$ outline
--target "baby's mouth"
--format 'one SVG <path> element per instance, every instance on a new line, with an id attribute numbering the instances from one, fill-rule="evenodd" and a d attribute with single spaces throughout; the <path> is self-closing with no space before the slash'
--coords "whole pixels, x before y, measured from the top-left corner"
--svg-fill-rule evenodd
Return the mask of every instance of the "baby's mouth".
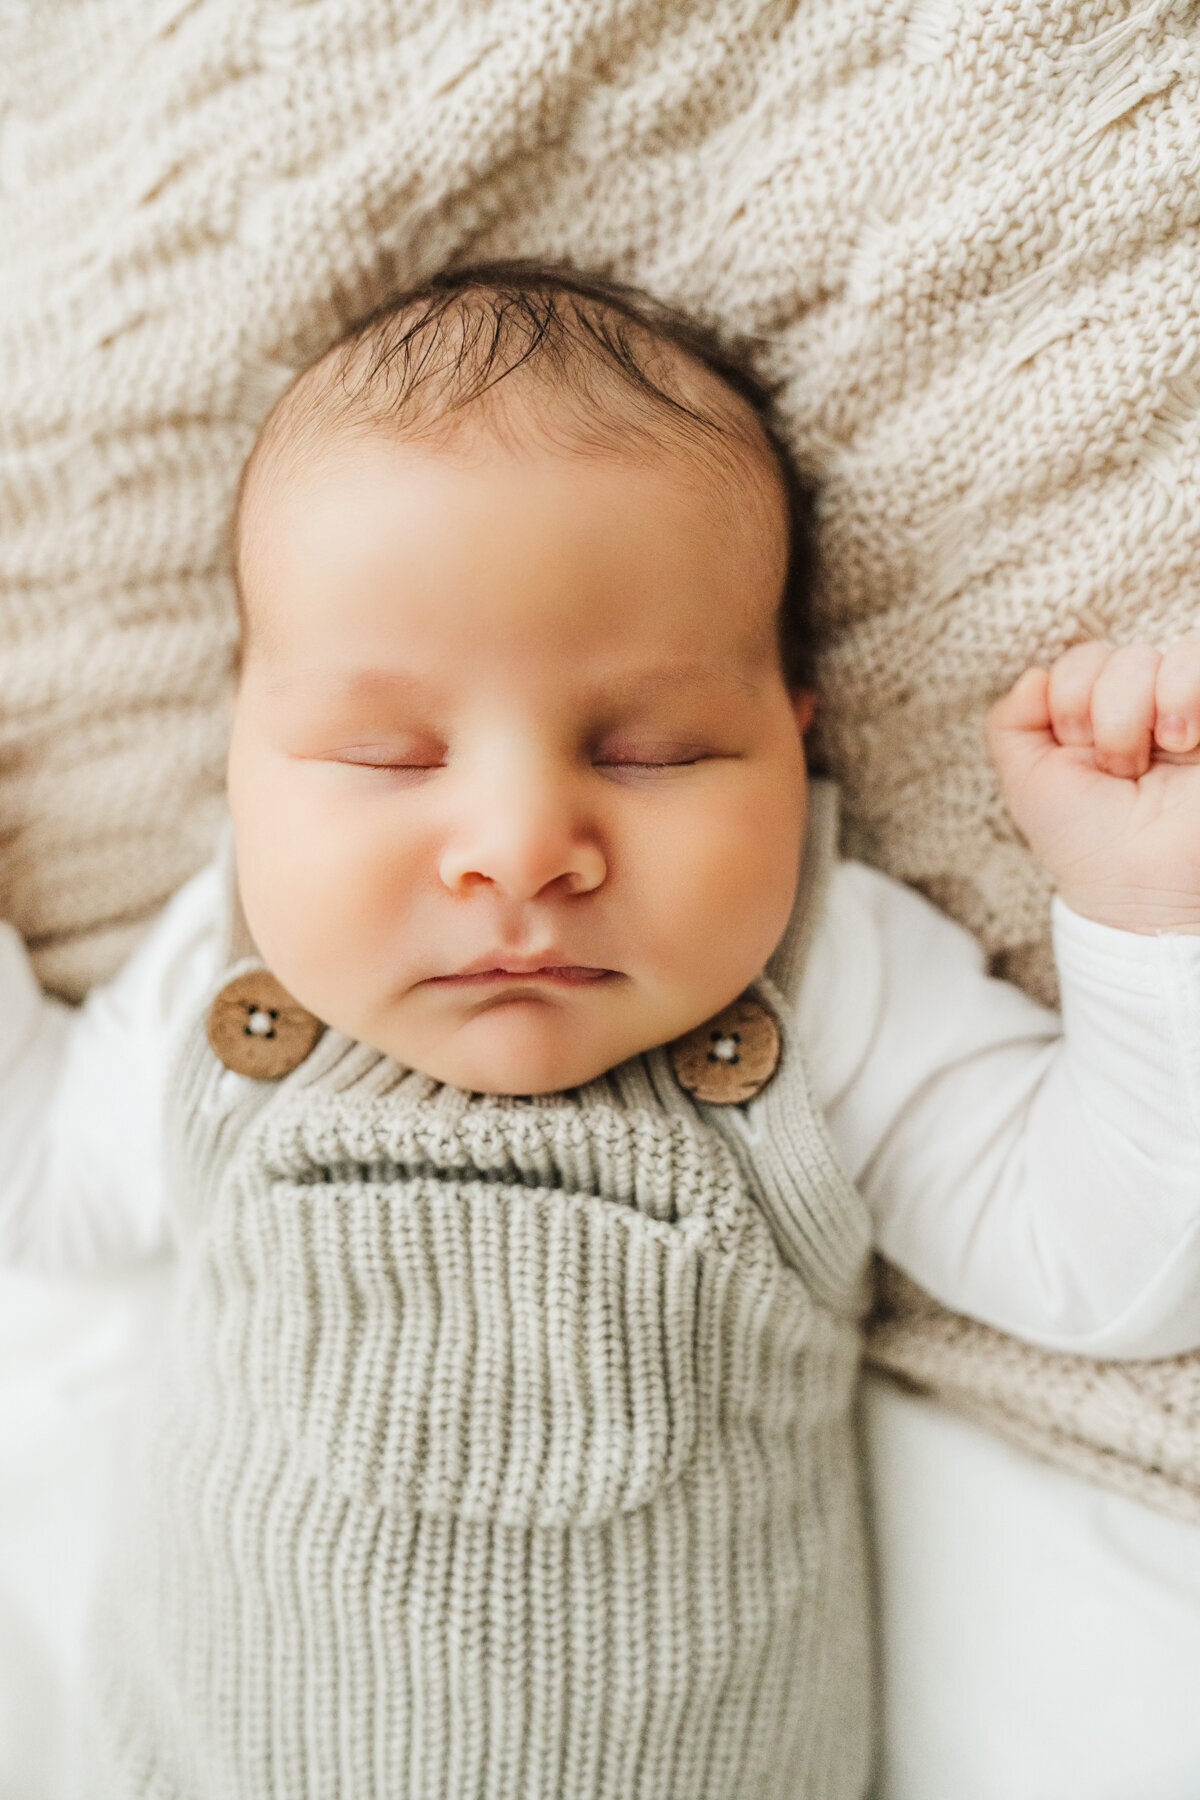
<path id="1" fill-rule="evenodd" d="M 482 968 L 477 965 L 453 974 L 431 978 L 432 982 L 441 985 L 485 986 L 491 984 L 532 984 L 537 983 L 572 986 L 593 984 L 617 978 L 615 971 L 589 966 L 550 962 L 534 966 L 515 960 L 512 964 L 500 963 Z"/>

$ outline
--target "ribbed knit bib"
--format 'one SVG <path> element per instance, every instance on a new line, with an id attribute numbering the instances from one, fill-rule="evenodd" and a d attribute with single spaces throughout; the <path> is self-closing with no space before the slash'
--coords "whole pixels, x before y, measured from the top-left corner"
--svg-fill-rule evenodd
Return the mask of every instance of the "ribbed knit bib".
<path id="1" fill-rule="evenodd" d="M 170 1130 L 179 1201 L 180 1279 L 151 1449 L 151 1507 L 114 1594 L 100 1740 L 88 1768 L 91 1800 L 736 1800 L 861 1800 L 868 1779 L 870 1698 L 867 1610 L 850 1409 L 858 1357 L 856 1325 L 868 1237 L 864 1207 L 838 1168 L 789 1027 L 805 936 L 830 850 L 828 797 L 817 794 L 796 915 L 757 990 L 784 1023 L 784 1063 L 751 1111 L 753 1155 L 723 1108 L 699 1106 L 680 1090 L 662 1049 L 635 1058 L 581 1089 L 527 1100 L 463 1094 L 329 1031 L 295 1074 L 274 1085 L 229 1076 L 194 1029 L 173 1078 Z"/>

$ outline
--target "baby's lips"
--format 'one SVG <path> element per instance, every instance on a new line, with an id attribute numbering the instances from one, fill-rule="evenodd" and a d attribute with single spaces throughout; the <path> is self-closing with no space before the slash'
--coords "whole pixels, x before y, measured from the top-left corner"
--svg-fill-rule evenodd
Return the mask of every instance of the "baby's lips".
<path id="1" fill-rule="evenodd" d="M 605 980 L 613 975 L 614 971 L 590 966 L 562 964 L 533 969 L 509 969 L 502 966 L 478 970 L 473 970 L 432 978 L 436 982 L 466 985 L 486 985 L 499 983 L 548 982 L 570 985 L 585 985 Z"/>

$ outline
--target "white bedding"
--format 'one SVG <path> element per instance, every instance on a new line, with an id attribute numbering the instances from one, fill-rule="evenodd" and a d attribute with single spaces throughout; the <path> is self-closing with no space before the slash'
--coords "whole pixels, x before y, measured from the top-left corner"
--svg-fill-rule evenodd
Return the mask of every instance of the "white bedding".
<path id="1" fill-rule="evenodd" d="M 63 1774 L 64 1716 L 78 1674 L 83 1625 L 103 1540 L 118 1434 L 147 1367 L 167 1274 L 160 1265 L 114 1277 L 46 1277 L 0 1269 L 0 1800 L 57 1800 Z"/>
<path id="2" fill-rule="evenodd" d="M 876 1380 L 867 1383 L 864 1419 L 871 1471 L 883 1644 L 885 1767 L 877 1800 L 1196 1800 L 1200 1793 L 1200 1530 L 1036 1460 L 958 1415 Z"/>
<path id="3" fill-rule="evenodd" d="M 882 1620 L 886 1741 L 879 1800 L 1193 1800 L 1200 1792 L 1200 1531 L 1049 1468 L 936 1406 L 874 1381 L 867 1383 L 864 1426 L 871 1470 Z M 102 1542 L 116 1436 L 146 1368 L 165 1288 L 163 1269 L 106 1279 L 52 1279 L 0 1271 L 0 1800 L 58 1800 L 66 1709 L 78 1674 L 82 1626 Z"/>

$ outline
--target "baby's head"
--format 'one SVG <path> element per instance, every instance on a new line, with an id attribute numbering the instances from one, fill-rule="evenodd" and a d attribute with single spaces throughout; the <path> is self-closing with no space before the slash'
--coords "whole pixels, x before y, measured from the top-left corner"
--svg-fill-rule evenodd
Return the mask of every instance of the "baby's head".
<path id="1" fill-rule="evenodd" d="M 528 1095 L 572 1087 L 701 1023 L 743 991 L 780 941 L 794 900 L 805 809 L 804 730 L 811 708 L 807 599 L 808 507 L 768 427 L 766 395 L 714 343 L 641 297 L 563 273 L 515 266 L 444 278 L 369 320 L 300 376 L 271 413 L 244 474 L 236 527 L 243 641 L 230 762 L 230 791 L 242 904 L 263 959 L 295 997 L 329 1024 L 444 1082 L 475 1091 Z"/>

